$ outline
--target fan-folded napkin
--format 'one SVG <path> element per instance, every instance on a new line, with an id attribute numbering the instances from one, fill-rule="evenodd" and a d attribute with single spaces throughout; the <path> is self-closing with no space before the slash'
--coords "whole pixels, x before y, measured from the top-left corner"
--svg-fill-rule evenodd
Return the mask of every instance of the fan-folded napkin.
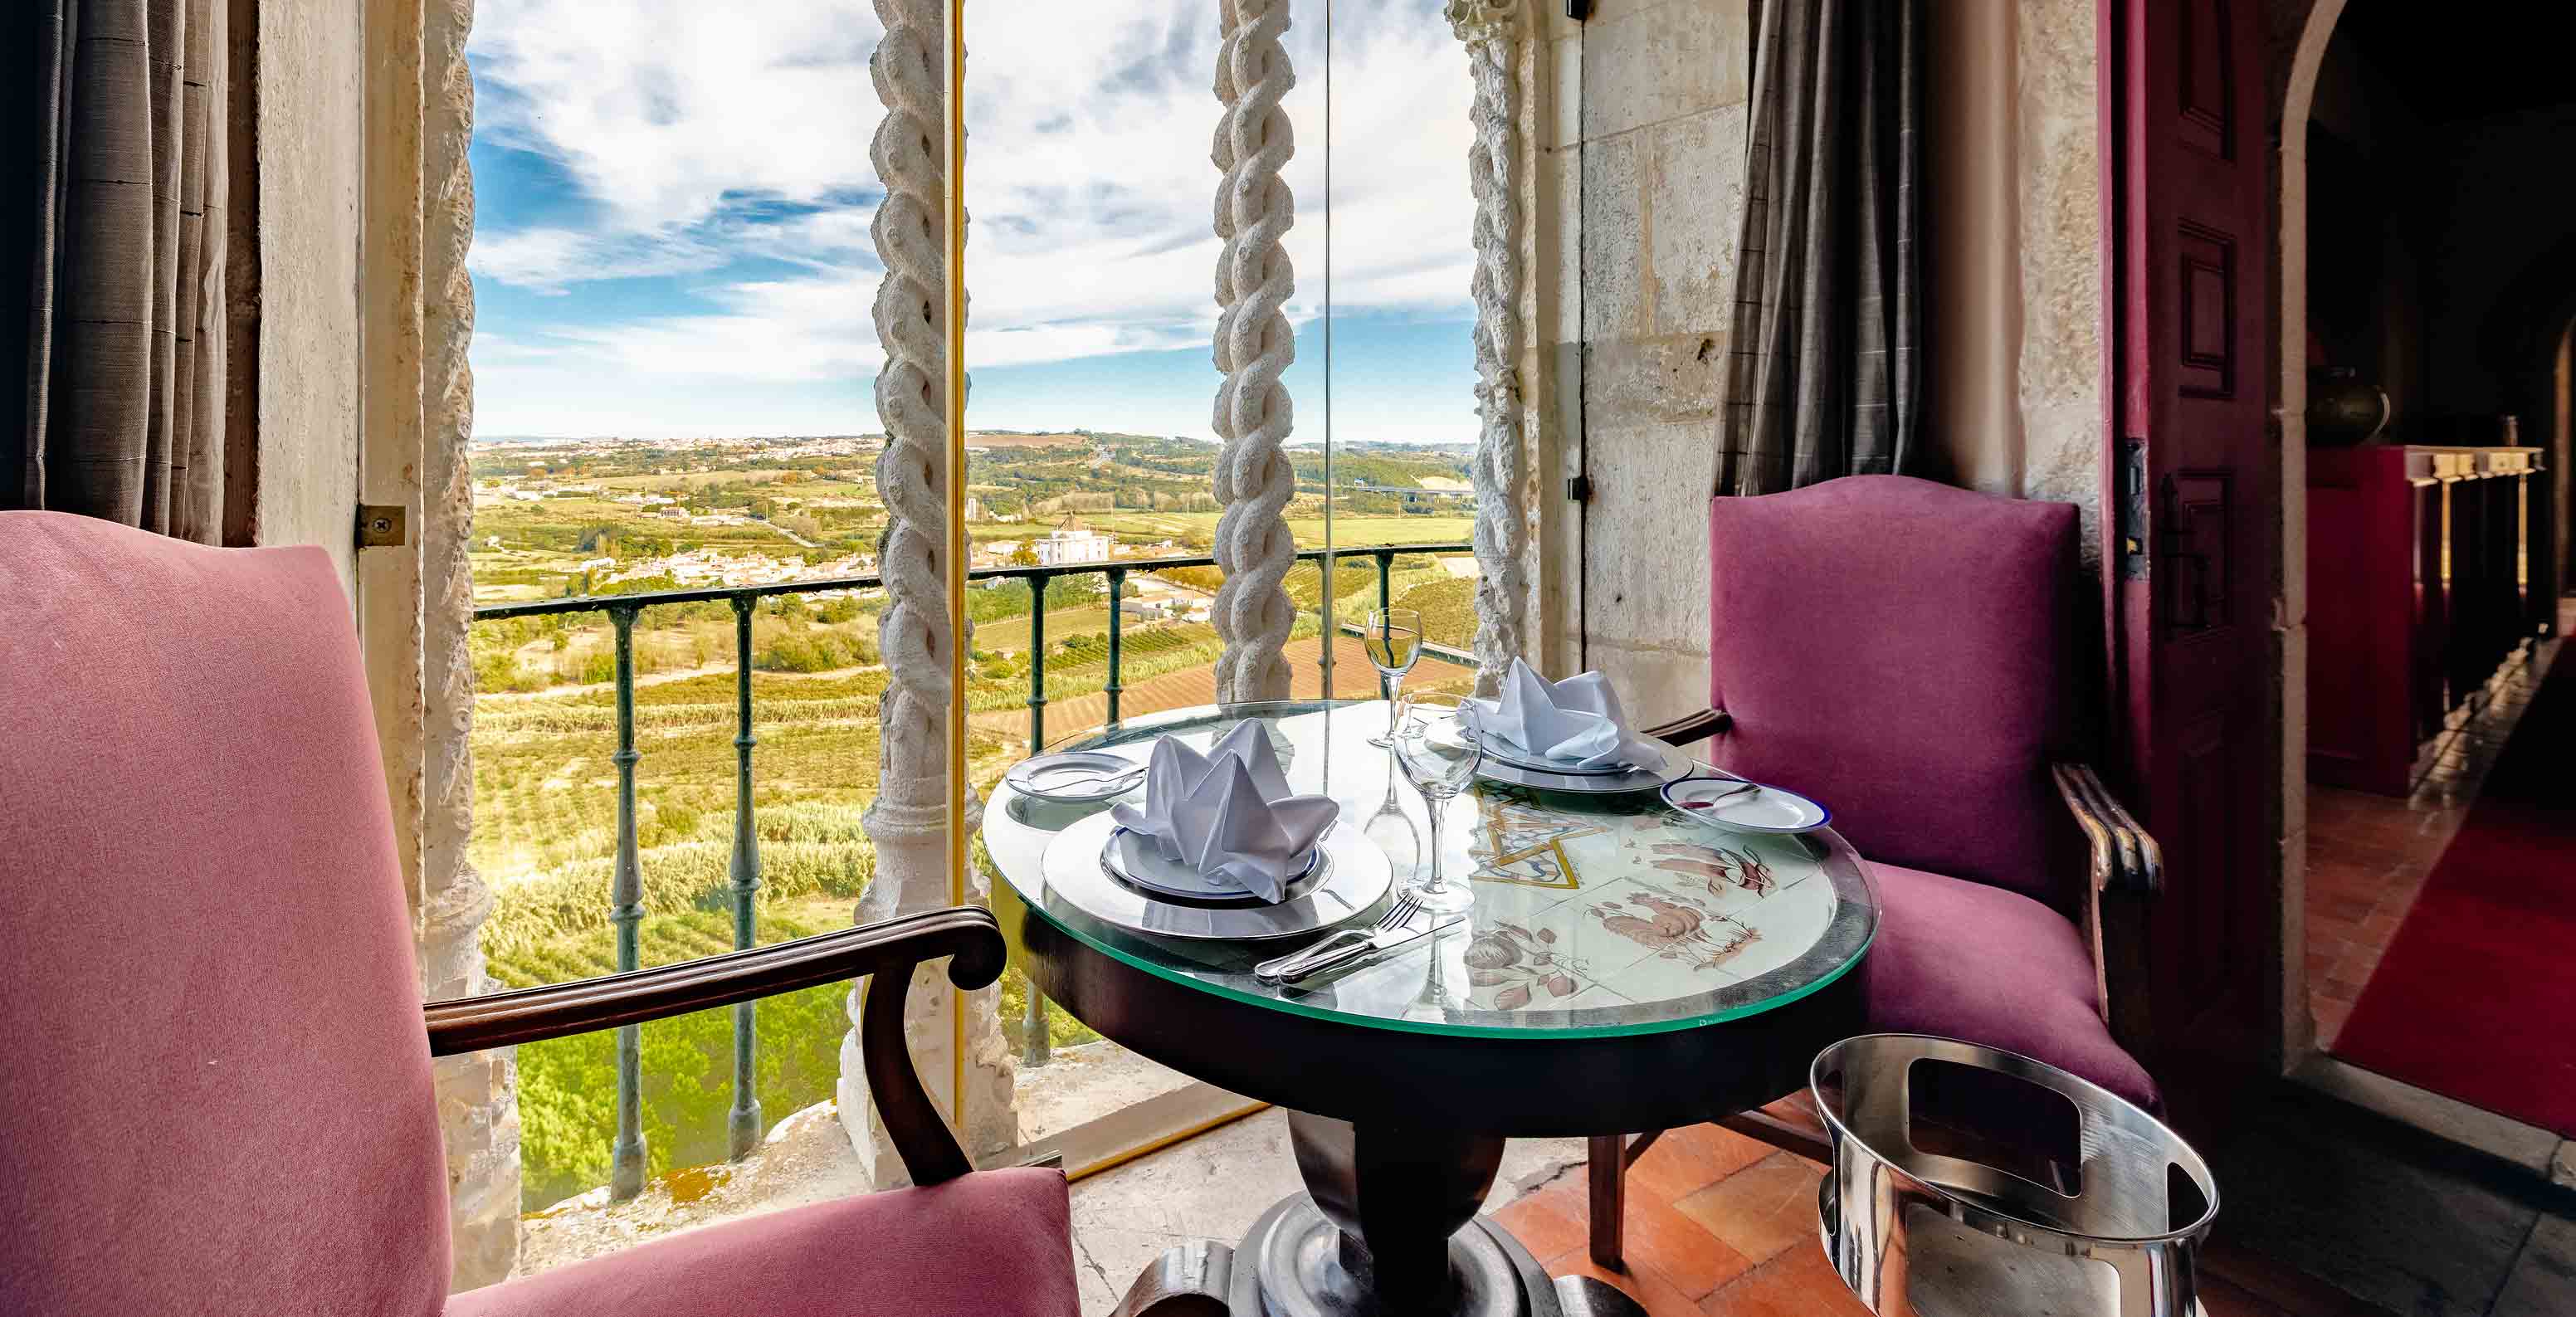
<path id="1" fill-rule="evenodd" d="M 1530 754 L 1573 767 L 1590 769 L 1617 766 L 1653 766 L 1662 762 L 1660 749 L 1628 728 L 1615 693 L 1601 672 L 1586 672 L 1552 683 L 1541 677 L 1523 660 L 1515 657 L 1497 700 L 1470 700 L 1477 709 L 1479 734 L 1497 734 Z"/>
<path id="2" fill-rule="evenodd" d="M 1339 804 L 1325 795 L 1292 795 L 1265 725 L 1248 719 L 1223 736 L 1205 756 L 1170 736 L 1157 742 L 1149 756 L 1144 807 L 1117 805 L 1112 812 L 1120 824 L 1147 839 L 1166 860 L 1191 866 L 1199 875 L 1231 879 L 1264 902 L 1282 901 L 1287 881 L 1303 870 L 1305 857 L 1338 816 Z"/>

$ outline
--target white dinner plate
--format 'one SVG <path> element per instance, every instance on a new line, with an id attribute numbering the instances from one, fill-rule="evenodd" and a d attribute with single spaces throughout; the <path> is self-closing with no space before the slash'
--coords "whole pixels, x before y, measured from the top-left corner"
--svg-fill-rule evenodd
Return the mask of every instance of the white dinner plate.
<path id="1" fill-rule="evenodd" d="M 1149 838 L 1123 825 L 1114 829 L 1102 853 L 1102 863 L 1114 878 L 1151 892 L 1193 900 L 1250 900 L 1254 897 L 1245 887 L 1230 877 L 1202 874 L 1188 864 L 1167 859 Z M 1321 861 L 1321 848 L 1310 848 L 1295 873 L 1282 886 L 1289 899 L 1301 893 Z"/>
<path id="2" fill-rule="evenodd" d="M 1677 813 L 1702 823 L 1731 831 L 1777 835 L 1803 833 L 1826 825 L 1832 816 L 1821 804 L 1781 788 L 1758 784 L 1751 792 L 1738 792 L 1720 801 L 1716 797 L 1744 784 L 1741 778 L 1692 776 L 1662 786 L 1660 795 Z"/>
<path id="3" fill-rule="evenodd" d="M 1499 732 L 1487 733 L 1471 728 L 1463 728 L 1461 734 L 1481 742 L 1486 757 L 1506 765 L 1531 771 L 1566 776 L 1608 776 L 1636 771 L 1636 765 L 1616 764 L 1586 767 L 1554 759 L 1526 748 Z"/>

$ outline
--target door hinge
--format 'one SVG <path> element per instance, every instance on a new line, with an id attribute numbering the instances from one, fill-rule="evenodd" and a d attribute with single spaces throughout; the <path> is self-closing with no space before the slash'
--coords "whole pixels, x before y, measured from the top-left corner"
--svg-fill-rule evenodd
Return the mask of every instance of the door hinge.
<path id="1" fill-rule="evenodd" d="M 1583 503 L 1588 501 L 1592 491 L 1588 476 L 1578 475 L 1567 478 L 1565 486 L 1566 498 L 1572 502 Z"/>
<path id="2" fill-rule="evenodd" d="M 361 504 L 358 508 L 356 528 L 356 544 L 358 548 L 397 547 L 406 543 L 407 523 L 407 508 L 403 505 L 383 505 Z"/>
<path id="3" fill-rule="evenodd" d="M 2147 580 L 2150 565 L 2146 446 L 2144 440 L 2132 438 L 2122 440 L 2119 456 L 2115 529 L 2117 534 L 2121 576 L 2127 580 Z"/>

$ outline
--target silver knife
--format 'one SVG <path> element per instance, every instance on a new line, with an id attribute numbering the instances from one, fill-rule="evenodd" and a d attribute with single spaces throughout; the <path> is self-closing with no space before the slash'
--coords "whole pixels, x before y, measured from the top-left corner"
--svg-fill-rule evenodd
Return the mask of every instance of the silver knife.
<path id="1" fill-rule="evenodd" d="M 1421 930 L 1397 928 L 1357 935 L 1355 930 L 1307 948 L 1255 965 L 1255 977 L 1267 983 L 1290 983 L 1382 951 L 1394 949 L 1445 930 L 1465 921 L 1465 913 L 1450 915 Z"/>

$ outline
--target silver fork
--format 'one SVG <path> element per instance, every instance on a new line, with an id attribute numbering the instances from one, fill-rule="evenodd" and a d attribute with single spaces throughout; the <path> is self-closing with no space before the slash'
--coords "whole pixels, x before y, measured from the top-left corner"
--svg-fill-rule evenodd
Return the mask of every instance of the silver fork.
<path id="1" fill-rule="evenodd" d="M 1325 967 L 1338 958 L 1359 954 L 1374 943 L 1378 937 L 1405 927 L 1422 908 L 1419 897 L 1408 889 L 1374 925 L 1366 929 L 1342 929 L 1298 951 L 1257 964 L 1254 969 L 1256 978 L 1274 983 L 1297 978 Z"/>

